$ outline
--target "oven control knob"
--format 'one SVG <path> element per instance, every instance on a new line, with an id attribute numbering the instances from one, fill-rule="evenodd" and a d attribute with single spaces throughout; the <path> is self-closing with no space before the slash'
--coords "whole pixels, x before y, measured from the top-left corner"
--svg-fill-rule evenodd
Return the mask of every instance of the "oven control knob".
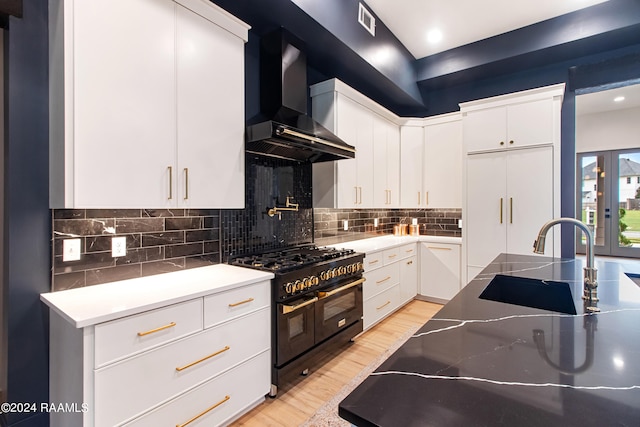
<path id="1" fill-rule="evenodd" d="M 286 294 L 292 294 L 295 290 L 295 289 L 292 282 L 289 282 L 284 285 L 283 286 L 284 289 Z"/>
<path id="2" fill-rule="evenodd" d="M 348 266 L 347 264 L 346 270 L 348 274 L 350 274 L 354 272 L 354 266 L 353 264 L 349 264 Z"/>
<path id="3" fill-rule="evenodd" d="M 329 279 L 329 272 L 327 271 L 322 271 L 320 274 L 320 280 L 325 281 Z"/>
<path id="4" fill-rule="evenodd" d="M 304 283 L 304 289 L 309 289 L 312 285 L 312 280 L 309 276 L 309 278 L 305 278 L 303 279 Z"/>
<path id="5" fill-rule="evenodd" d="M 303 286 L 304 286 L 302 281 L 298 280 L 297 279 L 294 283 L 294 289 L 297 291 L 303 290 Z"/>
<path id="6" fill-rule="evenodd" d="M 309 279 L 311 283 L 312 286 L 318 285 L 319 284 L 319 280 L 317 276 L 311 276 Z"/>
<path id="7" fill-rule="evenodd" d="M 359 271 L 363 271 L 364 269 L 364 264 L 362 262 L 358 262 L 357 265 L 357 270 Z"/>
<path id="8" fill-rule="evenodd" d="M 337 267 L 331 270 L 332 272 L 332 277 L 335 278 L 339 276 L 339 271 Z"/>
<path id="9" fill-rule="evenodd" d="M 338 269 L 339 275 L 341 276 L 346 274 L 346 270 L 345 266 L 340 266 Z"/>

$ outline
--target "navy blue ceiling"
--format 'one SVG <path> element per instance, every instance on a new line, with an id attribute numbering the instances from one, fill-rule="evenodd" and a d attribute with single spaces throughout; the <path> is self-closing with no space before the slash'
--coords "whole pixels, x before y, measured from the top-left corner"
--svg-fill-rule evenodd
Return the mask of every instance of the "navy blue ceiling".
<path id="1" fill-rule="evenodd" d="M 358 0 L 231 0 L 211 0 L 251 25 L 253 34 L 259 36 L 279 27 L 284 27 L 305 42 L 309 65 L 329 78 L 336 77 L 400 115 L 433 115 L 426 101 L 430 93 L 484 79 L 491 79 L 577 58 L 640 44 L 640 0 L 613 0 L 504 34 L 434 55 L 416 60 L 379 19 L 376 26 L 376 37 L 371 37 L 357 22 Z M 391 61 L 377 63 L 375 53 L 383 48 Z"/>

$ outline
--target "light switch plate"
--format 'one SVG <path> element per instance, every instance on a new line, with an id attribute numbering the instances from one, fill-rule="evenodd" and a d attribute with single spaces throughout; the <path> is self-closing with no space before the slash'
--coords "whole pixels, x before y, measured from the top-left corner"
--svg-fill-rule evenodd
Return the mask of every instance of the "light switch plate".
<path id="1" fill-rule="evenodd" d="M 126 236 L 121 236 L 119 237 L 113 237 L 112 240 L 112 257 L 119 257 L 126 256 Z"/>
<path id="2" fill-rule="evenodd" d="M 81 239 L 77 238 L 73 239 L 63 239 L 63 262 L 74 261 L 80 260 L 81 256 Z"/>

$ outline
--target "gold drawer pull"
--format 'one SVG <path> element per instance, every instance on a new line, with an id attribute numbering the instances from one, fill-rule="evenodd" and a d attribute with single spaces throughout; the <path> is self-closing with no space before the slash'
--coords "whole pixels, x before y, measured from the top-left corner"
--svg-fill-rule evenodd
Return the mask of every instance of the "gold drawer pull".
<path id="1" fill-rule="evenodd" d="M 357 280 L 353 282 L 351 282 L 345 285 L 327 292 L 318 292 L 318 298 L 321 299 L 326 298 L 356 286 L 361 284 L 365 282 L 367 280 L 364 278 Z"/>
<path id="2" fill-rule="evenodd" d="M 440 250 L 452 250 L 451 248 L 441 247 L 436 247 L 430 246 L 427 248 L 431 249 Z"/>
<path id="3" fill-rule="evenodd" d="M 398 255 L 396 254 L 391 254 L 393 255 L 388 255 L 388 258 L 394 258 Z"/>
<path id="4" fill-rule="evenodd" d="M 387 276 L 387 277 L 379 281 L 376 281 L 377 284 L 380 284 L 387 281 L 391 279 L 391 276 Z"/>
<path id="5" fill-rule="evenodd" d="M 413 249 L 409 249 L 404 252 L 409 253 L 413 252 Z"/>
<path id="6" fill-rule="evenodd" d="M 229 307 L 234 307 L 248 303 L 252 302 L 255 300 L 252 298 L 248 298 L 248 299 L 234 303 L 228 304 Z"/>
<path id="7" fill-rule="evenodd" d="M 184 427 L 188 425 L 199 418 L 203 416 L 217 407 L 230 400 L 230 396 L 226 395 L 224 399 L 215 404 L 199 414 L 195 416 L 189 420 L 185 423 L 181 424 L 177 424 L 176 427 Z"/>
<path id="8" fill-rule="evenodd" d="M 143 332 L 138 332 L 137 335 L 141 337 L 144 336 L 157 332 L 170 328 L 177 326 L 175 322 L 172 322 L 168 324 L 151 330 Z"/>
<path id="9" fill-rule="evenodd" d="M 301 303 L 296 305 L 282 305 L 282 314 L 287 314 L 312 304 L 318 301 L 318 297 L 314 297 Z"/>
<path id="10" fill-rule="evenodd" d="M 384 304 L 382 306 L 375 308 L 378 310 L 382 309 L 383 308 L 391 303 L 390 299 L 389 301 L 388 301 Z"/>
<path id="11" fill-rule="evenodd" d="M 408 260 L 407 265 L 412 265 L 413 261 L 409 261 Z"/>
<path id="12" fill-rule="evenodd" d="M 369 264 L 375 264 L 380 261 L 376 259 L 377 260 L 373 260 L 369 261 Z"/>
<path id="13" fill-rule="evenodd" d="M 225 346 L 224 348 L 213 353 L 198 360 L 184 366 L 175 368 L 178 372 L 182 371 L 193 366 L 209 359 L 229 350 L 230 350 L 230 346 Z"/>

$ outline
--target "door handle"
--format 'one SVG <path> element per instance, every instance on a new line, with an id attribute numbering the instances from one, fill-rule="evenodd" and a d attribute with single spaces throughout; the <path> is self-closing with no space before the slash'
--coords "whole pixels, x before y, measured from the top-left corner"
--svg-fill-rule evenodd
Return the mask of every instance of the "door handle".
<path id="1" fill-rule="evenodd" d="M 189 197 L 189 182 L 188 184 L 189 178 L 189 172 L 188 168 L 184 168 L 185 180 L 185 193 L 184 200 L 187 200 Z"/>
<path id="2" fill-rule="evenodd" d="M 172 166 L 168 166 L 169 184 L 169 189 L 168 200 L 171 200 L 172 198 Z"/>
<path id="3" fill-rule="evenodd" d="M 510 198 L 510 224 L 514 223 L 513 222 L 513 198 Z"/>
<path id="4" fill-rule="evenodd" d="M 340 287 L 327 292 L 324 291 L 318 292 L 318 297 L 319 299 L 323 299 L 331 296 L 348 289 L 361 284 L 365 282 L 366 278 L 362 278 L 350 283 Z"/>
<path id="5" fill-rule="evenodd" d="M 504 223 L 503 222 L 503 198 L 500 198 L 500 224 Z"/>
<path id="6" fill-rule="evenodd" d="M 282 305 L 282 314 L 287 314 L 297 310 L 314 303 L 318 301 L 318 297 L 315 297 L 296 305 Z"/>

